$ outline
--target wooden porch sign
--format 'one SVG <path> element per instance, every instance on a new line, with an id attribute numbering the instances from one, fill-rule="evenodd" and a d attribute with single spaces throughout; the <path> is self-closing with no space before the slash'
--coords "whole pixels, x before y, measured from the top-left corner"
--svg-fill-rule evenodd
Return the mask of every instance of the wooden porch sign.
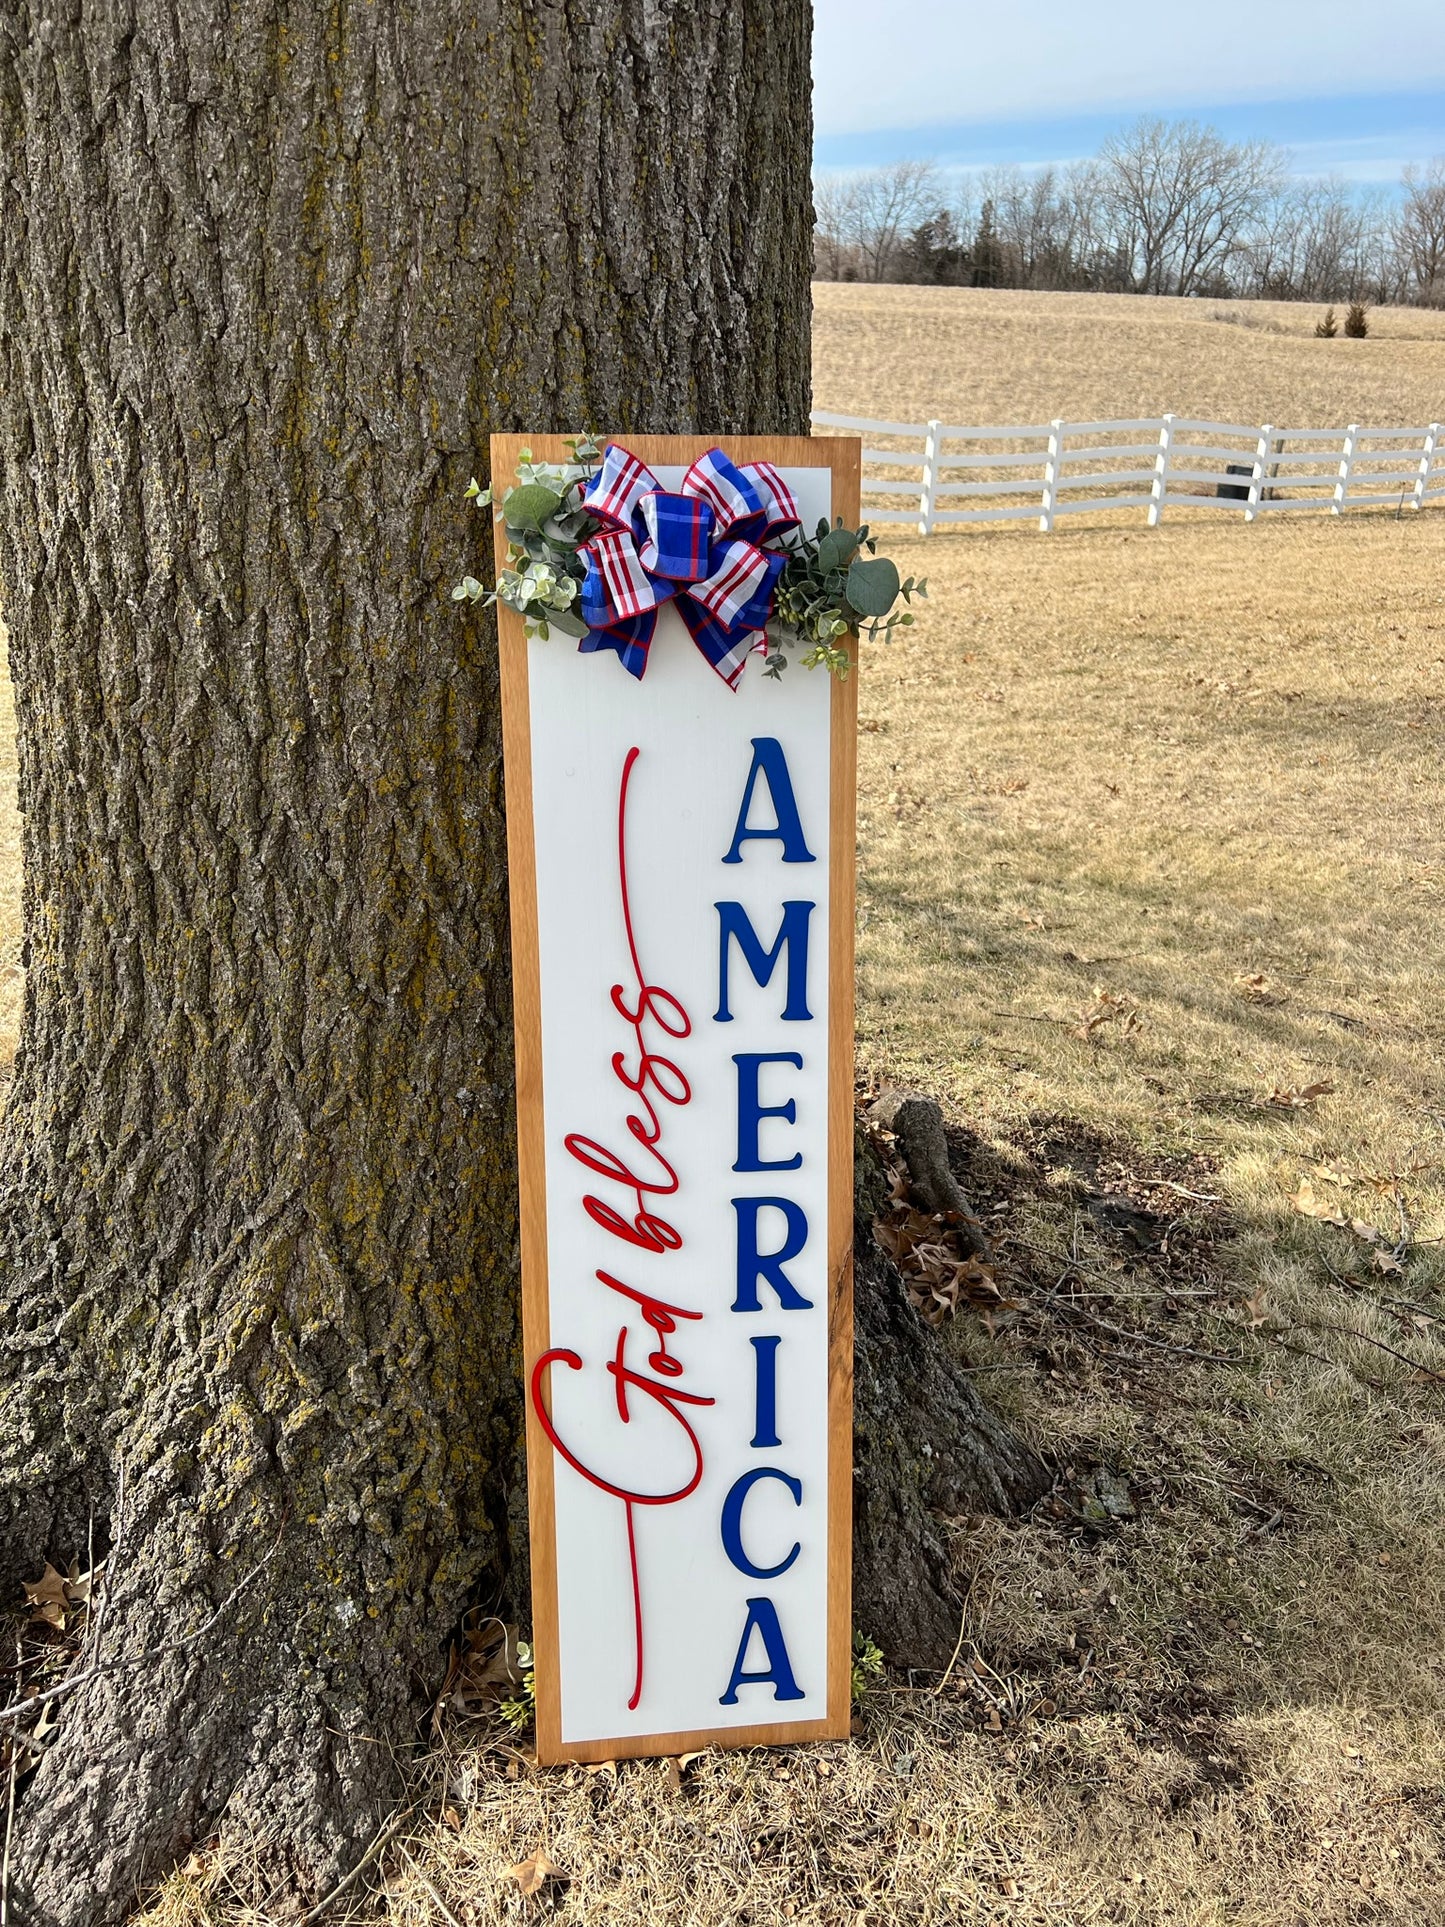
<path id="1" fill-rule="evenodd" d="M 499 606 L 516 1020 L 525 1358 L 539 1757 L 546 1763 L 846 1736 L 849 1719 L 850 1633 L 852 1095 L 855 683 L 792 663 L 773 681 L 754 654 L 735 690 L 726 686 L 670 606 L 663 609 L 640 681 L 611 653 L 583 654 L 566 635 L 528 640 L 519 616 Z M 770 462 L 794 494 L 805 528 L 827 516 L 858 525 L 859 444 L 842 439 L 721 439 L 733 463 Z M 625 438 L 667 491 L 713 442 L 683 437 Z M 524 438 L 494 437 L 491 457 L 498 496 L 516 473 Z M 536 460 L 568 460 L 560 439 L 526 438 Z"/>

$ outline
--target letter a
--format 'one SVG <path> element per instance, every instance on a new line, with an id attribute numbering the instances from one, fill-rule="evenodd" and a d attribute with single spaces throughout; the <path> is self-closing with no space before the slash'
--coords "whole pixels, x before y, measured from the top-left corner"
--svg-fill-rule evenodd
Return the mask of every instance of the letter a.
<path id="1" fill-rule="evenodd" d="M 738 1687 L 743 1684 L 773 1684 L 775 1701 L 794 1701 L 807 1697 L 796 1683 L 775 1607 L 770 1599 L 763 1597 L 747 1600 L 748 1614 L 727 1690 L 718 1703 L 725 1705 L 738 1704 Z M 766 1670 L 749 1672 L 744 1670 L 748 1648 L 754 1629 L 761 1635 L 769 1664 Z"/>
<path id="2" fill-rule="evenodd" d="M 807 846 L 795 798 L 790 774 L 781 743 L 775 738 L 752 738 L 753 756 L 731 847 L 721 861 L 728 863 L 742 862 L 741 845 L 748 840 L 776 840 L 783 844 L 782 861 L 790 863 L 810 863 L 816 860 Z M 747 821 L 760 773 L 769 791 L 777 821 L 772 828 L 749 828 Z"/>

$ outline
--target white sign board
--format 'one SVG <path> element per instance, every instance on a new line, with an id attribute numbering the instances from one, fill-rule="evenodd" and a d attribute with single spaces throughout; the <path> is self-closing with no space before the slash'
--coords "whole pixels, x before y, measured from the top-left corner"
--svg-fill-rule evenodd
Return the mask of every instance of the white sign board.
<path id="1" fill-rule="evenodd" d="M 567 637 L 527 640 L 517 617 L 501 612 L 517 1018 L 529 1461 L 539 1757 L 591 1759 L 847 1734 L 850 1630 L 853 684 L 792 664 L 774 681 L 754 656 L 734 690 L 712 669 L 671 607 L 662 611 L 641 680 L 610 653 L 581 654 Z M 734 461 L 771 460 L 795 495 L 804 525 L 856 512 L 856 443 L 767 440 L 724 444 Z M 670 490 L 705 443 L 641 437 L 627 444 Z M 517 438 L 497 438 L 493 474 L 502 485 L 517 462 Z"/>

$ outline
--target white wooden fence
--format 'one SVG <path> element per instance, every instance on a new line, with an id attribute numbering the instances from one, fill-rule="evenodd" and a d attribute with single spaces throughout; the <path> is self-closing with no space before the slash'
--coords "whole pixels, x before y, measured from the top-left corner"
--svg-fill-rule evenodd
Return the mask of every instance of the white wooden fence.
<path id="1" fill-rule="evenodd" d="M 1421 508 L 1445 502 L 1445 427 L 1438 423 L 1420 427 L 1319 429 L 1228 424 L 1171 416 L 1129 421 L 1055 422 L 1032 426 L 973 426 L 875 421 L 815 410 L 811 420 L 820 427 L 856 431 L 896 446 L 863 448 L 865 516 L 869 522 L 913 523 L 923 536 L 942 526 L 1031 519 L 1048 532 L 1062 515 L 1145 508 L 1149 526 L 1157 526 L 1167 506 L 1241 511 L 1248 522 L 1269 511 L 1320 508 L 1336 515 L 1357 507 Z M 909 499 L 916 507 L 872 506 L 876 497 Z M 960 470 L 970 479 L 949 479 Z"/>

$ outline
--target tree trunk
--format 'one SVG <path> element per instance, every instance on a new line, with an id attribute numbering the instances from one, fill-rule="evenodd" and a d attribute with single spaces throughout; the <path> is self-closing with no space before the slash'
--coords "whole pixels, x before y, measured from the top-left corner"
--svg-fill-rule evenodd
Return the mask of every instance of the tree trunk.
<path id="1" fill-rule="evenodd" d="M 515 1580 L 523 1530 L 510 1022 L 495 643 L 446 593 L 488 545 L 461 497 L 491 429 L 805 430 L 809 395 L 809 7 L 806 0 L 393 1 L 370 7 L 152 0 L 0 0 L 0 591 L 17 687 L 26 880 L 27 1006 L 0 1177 L 0 1584 L 83 1549 L 91 1511 L 114 1541 L 103 1656 L 132 1655 L 197 1628 L 257 1561 L 272 1556 L 203 1640 L 83 1688 L 22 1804 L 11 1905 L 20 1921 L 105 1927 L 226 1811 L 264 1840 L 272 1911 L 314 1900 L 351 1867 L 383 1818 L 456 1613 Z"/>
<path id="2" fill-rule="evenodd" d="M 960 1600 L 946 1522 L 982 1513 L 1015 1513 L 1028 1507 L 1046 1492 L 1051 1476 L 1044 1462 L 979 1395 L 973 1380 L 939 1333 L 926 1326 L 909 1304 L 903 1278 L 872 1237 L 872 1220 L 887 1192 L 887 1178 L 870 1144 L 860 1134 L 855 1151 L 855 1401 L 853 1619 L 896 1667 L 941 1673 L 955 1652 L 960 1628 Z"/>

